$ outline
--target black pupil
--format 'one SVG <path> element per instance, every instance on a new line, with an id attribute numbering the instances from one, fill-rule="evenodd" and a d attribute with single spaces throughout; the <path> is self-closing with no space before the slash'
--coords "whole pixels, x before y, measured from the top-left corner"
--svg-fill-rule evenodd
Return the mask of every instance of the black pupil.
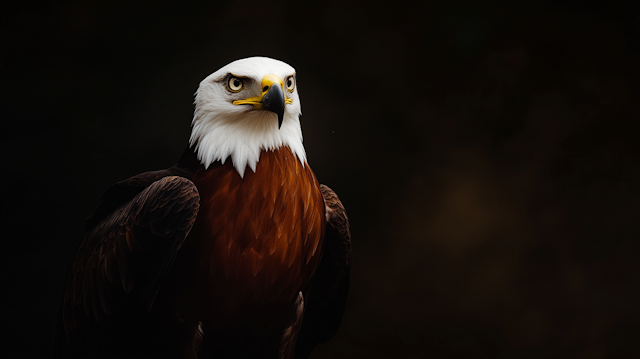
<path id="1" fill-rule="evenodd" d="M 290 77 L 287 82 L 287 86 L 290 87 L 292 87 L 292 80 Z"/>
<path id="2" fill-rule="evenodd" d="M 241 86 L 241 84 L 240 80 L 236 79 L 235 80 L 234 78 L 233 83 L 234 88 L 237 88 Z"/>

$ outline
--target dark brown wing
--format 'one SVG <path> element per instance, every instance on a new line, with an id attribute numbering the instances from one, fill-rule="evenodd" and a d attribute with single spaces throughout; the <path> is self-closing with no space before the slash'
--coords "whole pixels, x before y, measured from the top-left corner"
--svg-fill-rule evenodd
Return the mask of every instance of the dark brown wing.
<path id="1" fill-rule="evenodd" d="M 306 300 L 305 314 L 296 346 L 295 359 L 306 359 L 318 343 L 325 343 L 334 336 L 340 325 L 346 303 L 349 287 L 351 255 L 351 240 L 348 220 L 345 209 L 335 193 L 328 186 L 320 185 L 325 203 L 326 221 L 324 244 L 321 262 L 314 276 L 313 283 Z"/>
<path id="2" fill-rule="evenodd" d="M 195 221 L 199 207 L 199 194 L 194 184 L 187 178 L 172 176 L 157 180 L 109 214 L 101 216 L 95 225 L 88 228 L 69 270 L 56 343 L 56 357 L 82 356 L 86 350 L 115 350 L 127 340 L 128 333 L 133 333 L 144 319 L 144 315 L 152 306 L 155 296 L 177 253 Z"/>
<path id="3" fill-rule="evenodd" d="M 119 182 L 107 189 L 100 200 L 97 207 L 92 214 L 88 217 L 83 225 L 86 230 L 90 230 L 102 220 L 106 216 L 111 214 L 119 207 L 130 200 L 136 195 L 153 183 L 164 177 L 171 176 L 178 176 L 191 179 L 199 164 L 194 149 L 187 147 L 184 151 L 178 163 L 170 168 L 156 171 L 145 172 Z"/>

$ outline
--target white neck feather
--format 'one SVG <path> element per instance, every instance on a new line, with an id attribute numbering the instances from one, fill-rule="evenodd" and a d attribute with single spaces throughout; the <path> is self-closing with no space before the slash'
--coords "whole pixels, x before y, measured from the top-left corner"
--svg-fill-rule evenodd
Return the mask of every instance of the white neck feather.
<path id="1" fill-rule="evenodd" d="M 198 160 L 207 168 L 215 161 L 220 161 L 223 165 L 227 158 L 231 156 L 232 164 L 242 178 L 247 166 L 255 173 L 261 150 L 274 150 L 284 146 L 288 146 L 304 166 L 306 159 L 306 155 L 302 140 L 302 133 L 298 116 L 289 116 L 285 115 L 281 128 L 277 128 L 277 118 L 275 113 L 263 111 L 249 111 L 238 116 L 221 115 L 214 112 L 206 112 L 197 107 L 194 116 L 190 141 L 192 147 L 195 143 Z"/>

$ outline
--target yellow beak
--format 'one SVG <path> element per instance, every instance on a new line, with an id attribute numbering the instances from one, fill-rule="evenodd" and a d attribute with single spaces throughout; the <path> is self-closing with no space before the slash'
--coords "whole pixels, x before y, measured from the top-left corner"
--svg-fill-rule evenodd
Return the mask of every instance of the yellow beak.
<path id="1" fill-rule="evenodd" d="M 262 92 L 260 96 L 252 97 L 242 100 L 233 101 L 233 105 L 253 105 L 254 109 L 271 111 L 276 113 L 278 121 L 278 128 L 280 128 L 282 124 L 284 115 L 284 109 L 286 104 L 291 104 L 292 100 L 288 98 L 285 98 L 282 79 L 276 75 L 272 74 L 267 74 L 262 80 Z"/>

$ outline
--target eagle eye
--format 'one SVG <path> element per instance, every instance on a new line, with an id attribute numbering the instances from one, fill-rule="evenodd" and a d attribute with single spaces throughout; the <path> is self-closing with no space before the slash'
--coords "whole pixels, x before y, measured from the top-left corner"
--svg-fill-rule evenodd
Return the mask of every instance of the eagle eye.
<path id="1" fill-rule="evenodd" d="M 286 80 L 286 86 L 289 91 L 289 92 L 293 92 L 295 87 L 295 80 L 293 75 L 291 76 L 289 76 Z"/>
<path id="2" fill-rule="evenodd" d="M 234 76 L 230 76 L 227 83 L 228 89 L 232 92 L 238 92 L 242 90 L 244 86 L 243 83 L 242 79 Z"/>

